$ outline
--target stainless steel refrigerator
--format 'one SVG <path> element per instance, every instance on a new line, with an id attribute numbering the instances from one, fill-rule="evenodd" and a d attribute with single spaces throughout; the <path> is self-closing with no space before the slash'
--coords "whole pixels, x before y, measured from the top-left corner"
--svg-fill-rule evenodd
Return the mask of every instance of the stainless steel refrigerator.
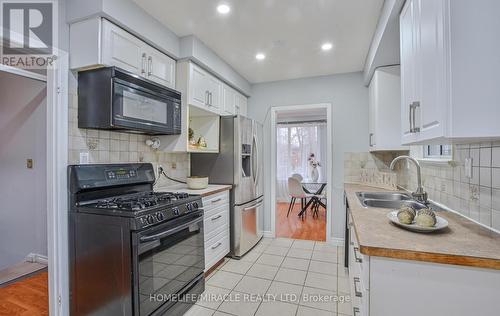
<path id="1" fill-rule="evenodd" d="M 220 121 L 220 152 L 217 154 L 191 153 L 191 176 L 208 176 L 210 184 L 228 184 L 233 185 L 231 192 L 231 216 L 230 220 L 231 242 L 231 256 L 238 258 L 242 256 L 252 248 L 262 238 L 263 224 L 263 204 L 264 200 L 263 187 L 263 128 L 261 124 L 251 119 L 241 116 L 223 116 Z"/>

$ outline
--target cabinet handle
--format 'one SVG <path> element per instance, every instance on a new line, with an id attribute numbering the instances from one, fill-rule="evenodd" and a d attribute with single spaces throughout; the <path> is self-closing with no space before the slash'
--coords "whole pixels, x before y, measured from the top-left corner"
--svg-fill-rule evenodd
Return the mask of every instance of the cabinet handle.
<path id="1" fill-rule="evenodd" d="M 207 89 L 205 92 L 205 105 L 207 105 L 208 107 L 209 103 L 209 92 Z"/>
<path id="2" fill-rule="evenodd" d="M 146 53 L 143 53 L 142 56 L 142 60 L 141 65 L 142 69 L 141 70 L 141 74 L 143 74 L 143 76 L 146 72 L 145 67 L 146 69 Z"/>
<path id="3" fill-rule="evenodd" d="M 375 134 L 371 133 L 369 135 L 369 146 L 371 147 L 375 146 L 374 145 L 372 140 L 374 135 Z"/>
<path id="4" fill-rule="evenodd" d="M 219 199 L 212 200 L 211 203 L 216 203 L 222 200 L 222 198 L 217 198 Z"/>
<path id="5" fill-rule="evenodd" d="M 217 215 L 219 216 L 212 217 L 211 220 L 214 221 L 222 217 L 222 215 Z"/>
<path id="6" fill-rule="evenodd" d="M 148 76 L 151 76 L 152 72 L 153 63 L 152 58 L 150 55 L 148 58 Z"/>
<path id="7" fill-rule="evenodd" d="M 359 263 L 360 263 L 364 262 L 362 260 L 362 258 L 358 257 L 358 254 L 357 256 L 359 249 L 358 247 L 355 247 L 353 248 L 354 252 L 355 261 Z"/>
<path id="8" fill-rule="evenodd" d="M 360 311 L 361 310 L 357 307 L 353 307 L 353 316 L 355 316 L 359 315 Z"/>
<path id="9" fill-rule="evenodd" d="M 212 251 L 213 250 L 219 247 L 219 245 L 220 247 L 222 243 L 220 242 L 218 242 L 217 245 L 211 247 Z"/>
<path id="10" fill-rule="evenodd" d="M 412 119 L 412 115 L 413 103 L 410 103 L 409 106 L 409 131 L 410 133 L 414 133 L 413 123 Z"/>
<path id="11" fill-rule="evenodd" d="M 420 128 L 418 127 L 416 127 L 416 110 L 419 106 L 420 108 L 420 103 L 421 102 L 417 101 L 413 103 L 413 132 L 415 133 L 420 132 Z"/>
<path id="12" fill-rule="evenodd" d="M 209 105 L 212 106 L 213 105 L 212 102 L 212 92 L 209 92 Z"/>
<path id="13" fill-rule="evenodd" d="M 361 298 L 362 296 L 362 292 L 357 290 L 357 284 L 361 283 L 360 282 L 360 279 L 358 277 L 354 277 L 353 279 L 354 287 L 355 296 Z"/>

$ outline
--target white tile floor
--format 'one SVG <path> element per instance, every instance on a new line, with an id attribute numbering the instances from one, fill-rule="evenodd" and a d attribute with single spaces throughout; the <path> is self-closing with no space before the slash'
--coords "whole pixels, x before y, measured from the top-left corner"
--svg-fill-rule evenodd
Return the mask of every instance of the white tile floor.
<path id="1" fill-rule="evenodd" d="M 274 239 L 263 238 L 258 245 L 240 260 L 226 259 L 211 275 L 207 277 L 206 290 L 198 303 L 187 312 L 186 316 L 221 316 L 225 315 L 250 316 L 310 316 L 337 316 L 352 315 L 349 291 L 348 278 L 343 266 L 343 248 L 329 245 L 323 242 L 319 242 L 278 238 Z"/>

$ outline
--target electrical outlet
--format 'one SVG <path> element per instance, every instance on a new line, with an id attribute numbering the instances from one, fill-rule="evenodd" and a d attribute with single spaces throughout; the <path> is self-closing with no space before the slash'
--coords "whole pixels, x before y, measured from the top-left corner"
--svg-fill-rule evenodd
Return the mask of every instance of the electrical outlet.
<path id="1" fill-rule="evenodd" d="M 172 162 L 171 167 L 172 169 L 176 169 L 177 168 L 177 164 L 174 162 Z"/>
<path id="2" fill-rule="evenodd" d="M 89 164 L 89 152 L 80 152 L 79 159 L 79 163 L 82 164 Z"/>

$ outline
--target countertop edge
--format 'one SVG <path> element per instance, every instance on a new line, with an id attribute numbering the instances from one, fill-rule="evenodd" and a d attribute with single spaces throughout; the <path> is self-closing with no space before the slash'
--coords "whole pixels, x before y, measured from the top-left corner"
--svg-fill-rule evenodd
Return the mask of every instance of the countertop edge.
<path id="1" fill-rule="evenodd" d="M 467 256 L 454 255 L 437 253 L 419 252 L 418 251 L 394 249 L 383 248 L 360 245 L 360 252 L 365 255 L 370 256 L 383 257 L 387 258 L 407 260 L 437 263 L 473 267 L 500 270 L 500 260 Z"/>
<path id="2" fill-rule="evenodd" d="M 500 270 L 500 260 L 492 258 L 487 258 L 452 254 L 438 253 L 392 248 L 384 248 L 364 245 L 361 238 L 360 240 L 356 226 L 356 221 L 353 215 L 352 219 L 353 223 L 354 232 L 359 243 L 359 250 L 362 254 L 370 256 L 406 260 L 437 263 L 471 267 L 492 269 L 496 270 Z M 344 191 L 346 191 L 346 185 L 353 185 L 368 186 L 363 184 L 353 183 L 344 183 Z M 351 206 L 356 202 L 351 200 L 349 195 L 346 193 L 346 197 Z M 370 187 L 382 190 L 389 191 L 389 189 L 381 187 L 371 186 Z"/>
<path id="3" fill-rule="evenodd" d="M 208 188 L 198 190 L 190 189 L 186 187 L 180 187 L 176 185 L 170 186 L 166 186 L 155 188 L 155 191 L 170 191 L 183 192 L 187 192 L 191 194 L 196 194 L 202 197 L 206 197 L 209 196 L 226 191 L 230 190 L 232 189 L 232 185 L 226 185 L 220 184 L 222 185 L 214 184 L 209 184 Z"/>
<path id="4" fill-rule="evenodd" d="M 199 194 L 203 197 L 204 197 L 212 195 L 226 191 L 232 189 L 232 187 L 231 185 L 227 185 L 227 186 L 220 188 L 215 189 L 212 191 L 206 192 L 202 194 Z"/>

